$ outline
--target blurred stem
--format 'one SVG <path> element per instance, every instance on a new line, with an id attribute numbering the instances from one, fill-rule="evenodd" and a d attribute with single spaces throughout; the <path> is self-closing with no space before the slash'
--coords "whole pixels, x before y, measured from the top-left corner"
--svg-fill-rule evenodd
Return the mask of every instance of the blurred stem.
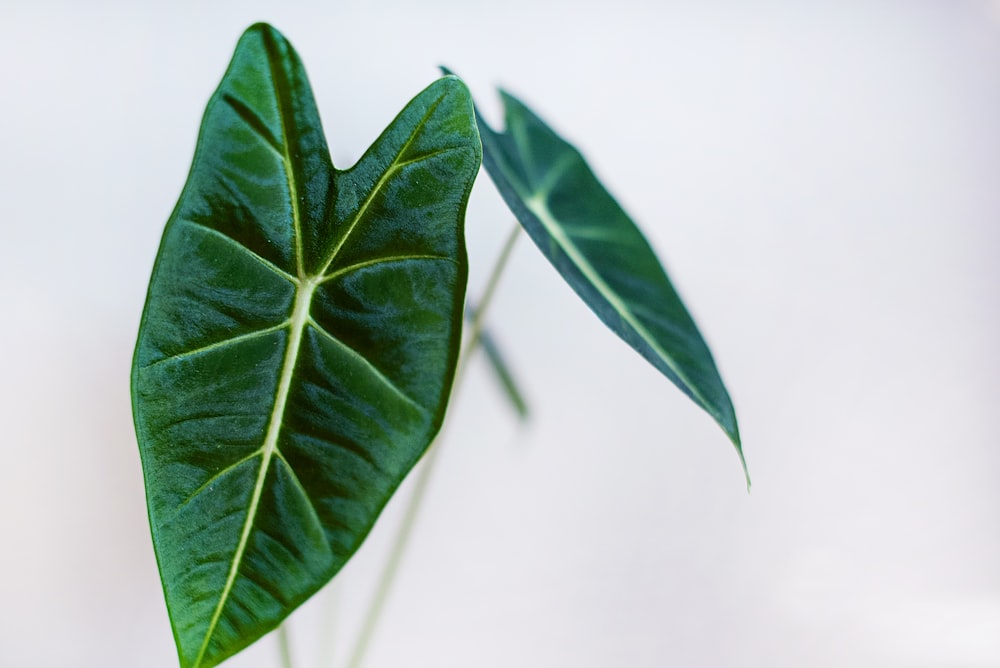
<path id="1" fill-rule="evenodd" d="M 290 643 L 287 628 L 287 621 L 278 626 L 277 634 L 282 668 L 293 668 L 293 664 L 291 656 Z"/>
<path id="2" fill-rule="evenodd" d="M 480 340 L 485 320 L 484 316 L 489 307 L 503 271 L 506 266 L 515 243 L 521 230 L 520 224 L 515 221 L 514 225 L 506 240 L 504 245 L 491 273 L 473 319 L 469 338 L 463 350 L 453 392 L 456 390 L 464 370 L 468 366 L 467 361 L 471 353 Z"/>
<path id="3" fill-rule="evenodd" d="M 432 443 L 425 455 L 413 490 L 390 553 L 348 664 L 348 668 L 360 668 L 366 651 L 382 613 L 425 496 L 441 447 Z M 468 363 L 469 356 L 479 342 L 482 333 L 484 318 L 515 243 L 521 229 L 520 224 L 516 222 L 504 245 L 489 277 L 481 300 L 472 323 L 469 337 L 462 351 L 452 390 L 452 397 L 456 394 Z"/>
<path id="4" fill-rule="evenodd" d="M 333 666 L 336 644 L 336 629 L 338 614 L 338 604 L 340 588 L 340 581 L 335 579 L 323 589 L 322 621 L 320 627 L 322 631 L 319 635 L 319 644 L 318 651 L 319 661 L 317 665 L 327 667 Z"/>

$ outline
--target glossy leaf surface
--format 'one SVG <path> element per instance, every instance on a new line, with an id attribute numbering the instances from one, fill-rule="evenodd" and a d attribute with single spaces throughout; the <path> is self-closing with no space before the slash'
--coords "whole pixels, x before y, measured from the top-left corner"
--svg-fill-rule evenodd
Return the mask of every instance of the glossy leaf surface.
<path id="1" fill-rule="evenodd" d="M 356 551 L 394 490 L 425 450 L 441 424 L 459 350 L 467 267 L 463 233 L 465 206 L 482 154 L 467 89 L 453 76 L 438 80 L 410 102 L 355 166 L 342 172 L 333 167 L 308 81 L 295 50 L 274 28 L 257 24 L 243 35 L 221 84 L 208 104 L 188 181 L 167 224 L 151 280 L 133 364 L 133 409 L 143 466 L 154 545 L 182 667 L 212 667 L 267 632 L 330 579 Z"/>
<path id="2" fill-rule="evenodd" d="M 745 469 L 735 412 L 708 348 L 659 261 L 641 232 L 594 175 L 580 154 L 515 97 L 501 91 L 505 109 L 505 133 L 496 133 L 477 115 L 483 146 L 483 164 L 509 207 L 545 256 L 590 308 L 612 330 L 712 416 L 733 441 Z"/>

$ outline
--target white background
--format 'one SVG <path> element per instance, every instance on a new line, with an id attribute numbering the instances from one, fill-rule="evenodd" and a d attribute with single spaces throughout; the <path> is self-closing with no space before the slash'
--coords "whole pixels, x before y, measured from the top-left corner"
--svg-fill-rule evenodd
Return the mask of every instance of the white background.
<path id="1" fill-rule="evenodd" d="M 261 2 L 57 3 L 3 0 L 0 11 L 0 449 L 0 666 L 177 666 L 150 541 L 128 391 L 131 352 L 158 238 L 185 179 L 203 109 L 246 25 L 268 19 L 292 39 L 310 74 L 336 164 L 346 168 L 443 63 L 463 74 L 490 120 L 499 123 L 495 84 L 517 93 L 585 152 L 598 173 L 645 230 L 705 333 L 736 405 L 754 485 L 748 496 L 733 449 L 712 422 L 593 317 L 523 237 L 489 318 L 531 401 L 533 420 L 520 427 L 478 358 L 452 408 L 433 488 L 366 666 L 523 666 L 1000 667 L 1000 450 L 996 433 L 1000 392 L 1000 9 L 993 3 L 968 1 L 762 2 L 381 2 L 265 3 Z M 368 543 L 328 590 L 293 616 L 290 629 L 297 667 L 341 666 L 405 498 L 396 498 Z M 469 216 L 471 294 L 476 295 L 512 221 L 484 175 L 477 184 Z M 229 663 L 231 667 L 278 666 L 277 644 L 269 637 Z"/>

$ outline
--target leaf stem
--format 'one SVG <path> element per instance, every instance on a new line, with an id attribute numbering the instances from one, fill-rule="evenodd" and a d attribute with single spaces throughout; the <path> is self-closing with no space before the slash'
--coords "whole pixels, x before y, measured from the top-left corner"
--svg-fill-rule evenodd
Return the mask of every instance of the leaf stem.
<path id="1" fill-rule="evenodd" d="M 318 661 L 315 665 L 329 667 L 334 665 L 334 657 L 337 640 L 335 632 L 339 615 L 338 611 L 340 594 L 340 583 L 337 579 L 326 586 L 322 592 L 321 628 L 323 632 L 319 634 Z"/>
<path id="2" fill-rule="evenodd" d="M 508 236 L 489 277 L 480 302 L 476 309 L 472 324 L 469 338 L 462 352 L 461 359 L 455 382 L 456 386 L 463 374 L 469 356 L 479 342 L 481 337 L 485 320 L 484 316 L 491 302 L 500 278 L 511 254 L 512 250 L 522 228 L 520 224 L 516 222 Z"/>
<path id="3" fill-rule="evenodd" d="M 277 631 L 277 635 L 279 646 L 279 650 L 281 657 L 281 664 L 283 668 L 293 668 L 293 662 L 291 656 L 290 644 L 287 627 L 287 621 L 279 626 Z"/>
<path id="4" fill-rule="evenodd" d="M 420 471 L 389 555 L 348 664 L 348 668 L 359 668 L 383 610 L 396 576 L 435 467 L 441 447 L 434 441 L 424 456 Z M 452 397 L 457 392 L 471 353 L 479 342 L 482 334 L 484 317 L 521 229 L 520 223 L 515 222 L 489 276 L 483 295 L 474 317 L 468 339 L 462 351 L 452 390 Z"/>

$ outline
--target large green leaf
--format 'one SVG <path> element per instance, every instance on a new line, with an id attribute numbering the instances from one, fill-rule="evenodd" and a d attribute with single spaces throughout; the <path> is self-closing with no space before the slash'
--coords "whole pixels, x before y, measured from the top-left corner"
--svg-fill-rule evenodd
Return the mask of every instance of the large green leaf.
<path id="1" fill-rule="evenodd" d="M 413 99 L 352 169 L 334 170 L 303 66 L 289 43 L 271 27 L 257 24 L 244 34 L 221 84 L 208 104 L 189 178 L 165 231 L 151 280 L 132 370 L 133 409 L 143 466 L 153 541 L 182 666 L 212 667 L 267 632 L 331 578 L 356 551 L 394 490 L 425 450 L 441 424 L 459 350 L 467 265 L 463 234 L 464 211 L 482 157 L 470 99 L 464 85 L 452 76 L 439 80 Z"/>
<path id="2" fill-rule="evenodd" d="M 707 346 L 641 231 L 600 183 L 577 150 L 559 136 L 521 102 L 501 90 L 505 111 L 505 133 L 494 132 L 477 113 L 482 140 L 484 166 L 512 211 L 540 249 L 567 282 L 607 326 L 644 357 L 717 421 L 732 441 L 746 471 L 734 409 Z"/>

